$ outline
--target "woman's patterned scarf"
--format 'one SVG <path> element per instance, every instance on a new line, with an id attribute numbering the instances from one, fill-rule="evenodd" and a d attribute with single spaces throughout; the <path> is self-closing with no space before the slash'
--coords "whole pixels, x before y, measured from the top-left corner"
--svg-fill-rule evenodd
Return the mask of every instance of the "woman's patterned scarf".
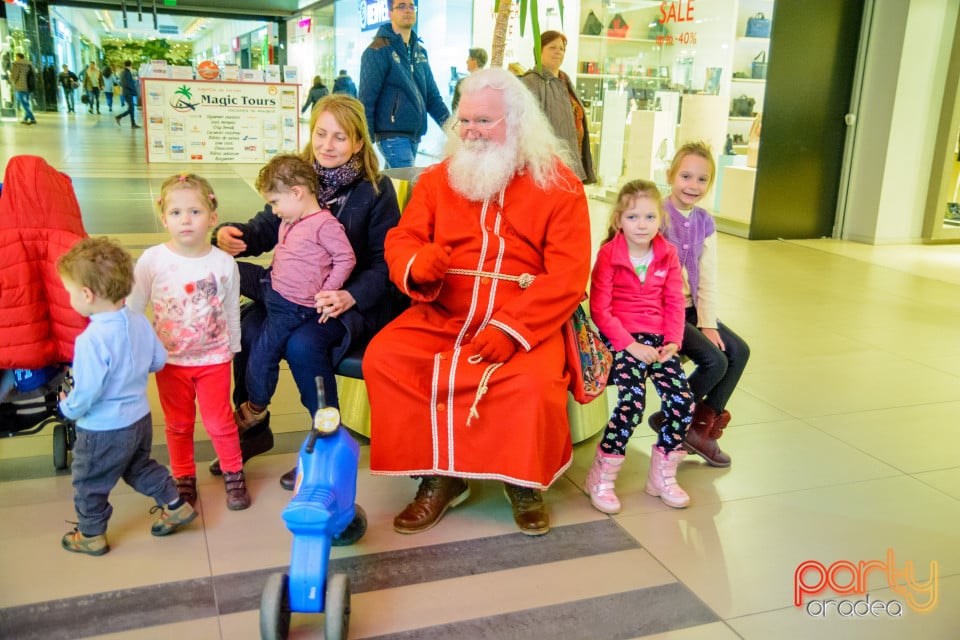
<path id="1" fill-rule="evenodd" d="M 334 168 L 324 168 L 314 159 L 313 166 L 318 176 L 318 201 L 322 206 L 329 207 L 335 195 L 342 187 L 352 184 L 361 176 L 362 163 L 358 152 L 349 160 L 341 166 Z"/>

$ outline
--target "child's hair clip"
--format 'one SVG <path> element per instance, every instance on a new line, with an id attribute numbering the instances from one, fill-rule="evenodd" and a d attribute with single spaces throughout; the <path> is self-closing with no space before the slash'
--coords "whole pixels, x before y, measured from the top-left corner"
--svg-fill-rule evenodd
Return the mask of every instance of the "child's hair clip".
<path id="1" fill-rule="evenodd" d="M 216 197 L 214 193 L 210 193 L 208 196 L 209 199 L 212 200 L 216 199 Z"/>
<path id="2" fill-rule="evenodd" d="M 187 175 L 185 174 L 180 174 L 178 178 L 178 181 L 182 183 L 187 181 Z"/>
<path id="3" fill-rule="evenodd" d="M 158 205 L 162 205 L 163 200 L 162 197 L 158 197 L 156 201 Z"/>

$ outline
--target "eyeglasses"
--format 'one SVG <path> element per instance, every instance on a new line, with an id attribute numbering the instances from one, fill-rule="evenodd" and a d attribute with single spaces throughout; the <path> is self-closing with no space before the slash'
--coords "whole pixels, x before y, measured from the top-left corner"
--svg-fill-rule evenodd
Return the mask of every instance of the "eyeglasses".
<path id="1" fill-rule="evenodd" d="M 487 132 L 496 126 L 505 119 L 505 116 L 492 121 L 485 118 L 481 118 L 477 120 L 461 119 L 457 120 L 453 126 L 453 130 L 466 131 L 470 131 L 470 130 Z"/>
<path id="2" fill-rule="evenodd" d="M 402 3 L 393 6 L 394 10 L 403 11 L 408 11 L 417 12 L 417 6 L 413 4 L 409 4 Z"/>

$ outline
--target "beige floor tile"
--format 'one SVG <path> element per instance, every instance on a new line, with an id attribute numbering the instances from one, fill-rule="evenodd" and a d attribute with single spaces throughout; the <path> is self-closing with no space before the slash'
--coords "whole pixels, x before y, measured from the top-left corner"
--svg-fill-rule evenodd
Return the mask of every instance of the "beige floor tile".
<path id="1" fill-rule="evenodd" d="M 917 579 L 927 579 L 930 561 L 938 562 L 941 576 L 960 574 L 960 551 L 956 544 L 956 532 L 960 522 L 960 503 L 909 477 L 897 477 L 692 507 L 688 509 L 618 517 L 618 523 L 642 544 L 654 557 L 724 619 L 789 607 L 793 601 L 793 574 L 800 563 L 813 559 L 828 565 L 839 560 L 853 561 L 885 559 L 887 548 L 894 550 L 899 567 L 908 559 L 915 564 Z M 879 574 L 870 574 L 869 588 L 880 588 Z"/>
<path id="2" fill-rule="evenodd" d="M 960 379 L 912 362 L 900 362 L 894 371 L 889 355 L 875 350 L 840 356 L 829 354 L 814 356 L 787 366 L 770 367 L 761 372 L 754 372 L 748 368 L 740 382 L 744 391 L 797 417 L 811 417 L 864 411 L 872 409 L 915 406 L 920 404 L 960 400 Z"/>
<path id="3" fill-rule="evenodd" d="M 960 432 L 947 426 L 960 424 L 960 401 L 929 404 L 806 419 L 809 424 L 847 443 L 853 447 L 906 473 L 915 473 L 955 467 L 958 463 L 957 455 L 960 450 Z"/>
<path id="4" fill-rule="evenodd" d="M 832 607 L 825 617 L 810 616 L 803 608 L 790 607 L 728 620 L 728 624 L 746 640 L 765 640 L 771 638 L 782 640 L 805 640 L 812 638 L 827 640 L 900 640 L 911 637 L 937 639 L 956 639 L 960 621 L 960 576 L 950 576 L 940 580 L 940 601 L 934 610 L 923 615 L 907 608 L 901 617 L 892 617 L 885 614 L 884 610 L 877 610 L 878 616 L 839 616 Z M 887 603 L 899 597 L 890 589 L 870 590 L 871 602 L 881 601 Z M 837 600 L 864 601 L 863 597 L 845 596 Z M 891 605 L 891 611 L 897 611 L 896 605 Z M 862 611 L 865 605 L 861 605 L 858 609 Z"/>
<path id="5" fill-rule="evenodd" d="M 353 610 L 350 630 L 358 637 L 372 636 L 397 631 L 453 622 L 464 619 L 488 616 L 674 582 L 673 578 L 643 550 L 632 550 L 540 565 L 533 570 L 526 568 L 488 573 L 355 595 L 352 600 Z M 436 607 L 437 602 L 449 602 L 450 593 L 458 593 L 464 607 Z M 623 566 L 629 566 L 631 571 L 622 571 Z"/>
<path id="6" fill-rule="evenodd" d="M 740 637 L 723 622 L 717 622 L 709 624 L 690 627 L 657 634 L 642 636 L 643 640 L 733 640 Z"/>
<path id="7" fill-rule="evenodd" d="M 259 634 L 241 636 L 225 634 L 221 634 L 221 626 L 217 618 L 204 618 L 155 626 L 144 629 L 140 629 L 94 636 L 87 636 L 88 640 L 129 640 L 168 639 L 175 638 L 179 640 L 213 640 L 221 638 L 240 640 L 247 637 L 252 638 L 259 638 Z"/>
<path id="8" fill-rule="evenodd" d="M 726 469 L 708 466 L 699 456 L 689 455 L 678 469 L 678 482 L 688 493 L 694 506 L 846 483 L 898 475 L 897 470 L 834 439 L 799 421 L 789 421 L 755 425 L 744 425 L 726 431 L 719 443 L 735 462 Z M 639 513 L 673 511 L 659 499 L 648 495 L 644 491 L 649 466 L 650 448 L 656 441 L 651 431 L 638 431 L 630 441 L 626 461 L 617 480 L 616 490 L 622 504 L 621 518 Z M 578 487 L 583 485 L 598 439 L 577 446 L 574 467 L 567 475 Z"/>
<path id="9" fill-rule="evenodd" d="M 106 532 L 111 551 L 100 558 L 68 552 L 61 548 L 61 537 L 75 526 L 66 521 L 76 521 L 72 499 L 0 508 L 0 564 L 6 577 L 0 583 L 0 607 L 71 597 L 86 594 L 201 577 L 209 575 L 209 563 L 202 515 L 184 529 L 165 537 L 153 537 L 149 529 L 159 514 L 150 515 L 151 500 L 136 493 L 110 496 L 114 511 Z"/>
<path id="10" fill-rule="evenodd" d="M 915 474 L 914 477 L 922 482 L 955 498 L 960 500 L 960 467 L 954 467 L 954 468 Z"/>

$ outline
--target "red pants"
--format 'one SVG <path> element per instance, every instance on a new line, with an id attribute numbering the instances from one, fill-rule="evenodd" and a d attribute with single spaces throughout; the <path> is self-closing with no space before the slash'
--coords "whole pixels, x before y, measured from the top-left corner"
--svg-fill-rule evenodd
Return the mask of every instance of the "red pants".
<path id="1" fill-rule="evenodd" d="M 196 467 L 194 457 L 194 432 L 196 416 L 196 404 L 199 403 L 201 418 L 219 459 L 224 472 L 236 472 L 242 470 L 242 460 L 237 427 L 234 421 L 230 401 L 231 362 L 202 366 L 184 366 L 167 364 L 156 374 L 159 396 L 166 423 L 166 434 L 173 477 L 196 476 Z"/>

